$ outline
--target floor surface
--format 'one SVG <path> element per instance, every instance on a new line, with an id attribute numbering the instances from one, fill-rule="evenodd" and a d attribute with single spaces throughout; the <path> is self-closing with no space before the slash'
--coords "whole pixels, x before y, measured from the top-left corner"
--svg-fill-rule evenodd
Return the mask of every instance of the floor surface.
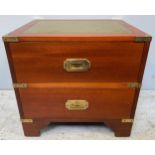
<path id="1" fill-rule="evenodd" d="M 19 114 L 15 97 L 14 92 L 10 90 L 9 91 L 5 90 L 6 91 L 0 91 L 0 139 L 11 139 L 9 140 L 18 139 L 71 139 L 105 139 L 155 139 L 155 91 L 145 90 L 146 91 L 141 91 L 139 99 L 137 108 L 133 127 L 131 136 L 127 138 L 120 138 L 114 137 L 114 134 L 112 130 L 108 128 L 101 124 L 95 125 L 58 125 L 54 124 L 49 126 L 49 127 L 44 129 L 40 137 L 25 137 L 23 133 L 22 127 L 20 121 Z"/>

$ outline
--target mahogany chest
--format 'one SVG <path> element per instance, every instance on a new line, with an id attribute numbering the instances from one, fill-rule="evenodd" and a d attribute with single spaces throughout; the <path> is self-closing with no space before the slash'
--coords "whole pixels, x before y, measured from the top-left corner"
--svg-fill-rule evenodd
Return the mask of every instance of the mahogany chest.
<path id="1" fill-rule="evenodd" d="M 145 65 L 151 39 L 151 36 L 132 26 L 120 20 L 35 20 L 14 31 L 3 37 L 10 68 L 15 92 L 20 114 L 22 125 L 26 136 L 39 136 L 42 128 L 46 127 L 49 123 L 56 122 L 102 122 L 113 130 L 116 136 L 130 136 L 132 126 L 143 75 Z"/>

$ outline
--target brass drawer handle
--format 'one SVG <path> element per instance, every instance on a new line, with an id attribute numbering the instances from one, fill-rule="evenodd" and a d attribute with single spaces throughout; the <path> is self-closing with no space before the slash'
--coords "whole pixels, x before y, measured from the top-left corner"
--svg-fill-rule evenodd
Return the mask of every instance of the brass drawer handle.
<path id="1" fill-rule="evenodd" d="M 86 110 L 88 108 L 89 104 L 87 100 L 67 100 L 65 104 L 66 109 L 71 110 Z"/>
<path id="2" fill-rule="evenodd" d="M 68 58 L 70 59 L 66 59 L 64 62 L 64 69 L 68 72 L 83 72 L 89 70 L 91 66 L 91 64 L 89 60 L 84 58 Z"/>

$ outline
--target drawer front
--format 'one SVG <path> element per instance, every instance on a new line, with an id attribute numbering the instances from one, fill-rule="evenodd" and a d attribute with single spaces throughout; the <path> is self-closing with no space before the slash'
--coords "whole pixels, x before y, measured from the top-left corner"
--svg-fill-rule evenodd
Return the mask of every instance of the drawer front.
<path id="1" fill-rule="evenodd" d="M 141 59 L 143 48 L 143 43 L 115 42 L 111 43 L 99 42 L 59 42 L 54 43 L 50 42 L 46 43 L 37 42 L 39 43 L 31 42 L 27 43 L 22 42 L 20 43 L 10 43 L 10 51 L 12 55 L 13 61 L 17 82 L 69 82 L 79 82 L 83 81 L 98 82 L 102 81 L 111 82 L 122 82 L 137 81 L 137 78 Z"/>
<path id="2" fill-rule="evenodd" d="M 130 118 L 131 110 L 133 104 L 133 100 L 135 91 L 134 89 L 107 89 L 81 88 L 75 89 L 71 88 L 61 89 L 56 88 L 54 89 L 49 88 L 47 89 L 41 89 L 30 88 L 26 89 L 20 89 L 20 95 L 25 118 L 46 118 L 59 119 L 63 120 L 64 119 L 69 121 L 74 120 L 85 120 L 89 121 L 105 119 Z"/>

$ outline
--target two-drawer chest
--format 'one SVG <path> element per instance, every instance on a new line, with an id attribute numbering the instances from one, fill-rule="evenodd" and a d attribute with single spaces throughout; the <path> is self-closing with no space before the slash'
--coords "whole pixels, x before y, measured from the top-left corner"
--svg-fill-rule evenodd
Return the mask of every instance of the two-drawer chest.
<path id="1" fill-rule="evenodd" d="M 15 92 L 20 114 L 22 125 L 26 136 L 40 136 L 40 130 L 53 122 L 102 122 L 113 130 L 116 136 L 129 136 L 132 128 L 136 106 L 142 81 L 143 74 L 147 56 L 151 39 L 151 36 L 132 26 L 120 20 L 35 20 L 14 31 L 3 37 L 10 68 Z"/>

